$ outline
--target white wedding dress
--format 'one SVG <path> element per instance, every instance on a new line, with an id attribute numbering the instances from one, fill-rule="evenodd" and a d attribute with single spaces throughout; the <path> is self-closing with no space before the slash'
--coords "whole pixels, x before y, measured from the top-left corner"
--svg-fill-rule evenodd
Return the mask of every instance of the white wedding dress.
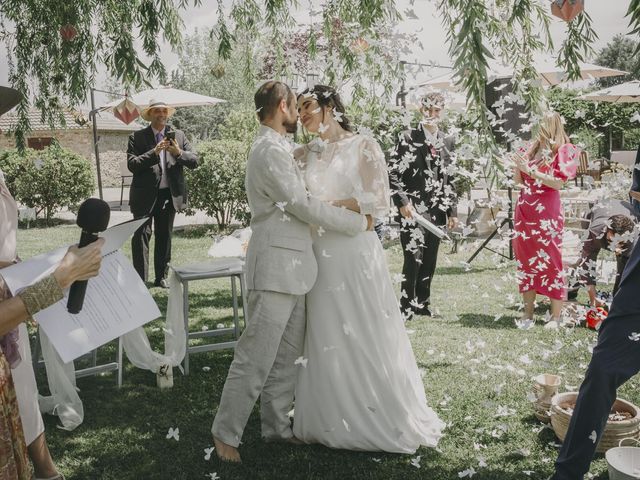
<path id="1" fill-rule="evenodd" d="M 297 381 L 294 416 L 294 435 L 306 443 L 320 443 L 329 447 L 350 450 L 414 453 L 421 445 L 435 447 L 445 425 L 427 404 L 423 384 L 396 299 L 382 246 L 374 232 L 364 232 L 355 237 L 314 229 L 313 246 L 318 264 L 318 279 L 307 297 L 307 326 L 304 350 Z M 308 189 L 311 194 L 325 201 L 355 198 L 363 212 L 380 218 L 388 215 L 389 191 L 386 165 L 382 151 L 374 139 L 363 135 L 355 135 L 327 145 L 314 141 L 302 162 Z"/>

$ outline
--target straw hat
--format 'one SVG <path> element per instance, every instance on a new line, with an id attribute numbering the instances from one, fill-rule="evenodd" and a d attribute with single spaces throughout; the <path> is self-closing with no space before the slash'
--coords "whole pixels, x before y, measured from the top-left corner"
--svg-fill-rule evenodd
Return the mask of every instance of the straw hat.
<path id="1" fill-rule="evenodd" d="M 152 109 L 157 108 L 167 108 L 168 112 L 167 116 L 170 117 L 175 113 L 176 109 L 173 107 L 168 106 L 165 102 L 161 101 L 154 100 L 152 99 L 149 103 L 149 105 L 141 111 L 141 116 L 145 121 L 152 121 L 149 115 Z"/>

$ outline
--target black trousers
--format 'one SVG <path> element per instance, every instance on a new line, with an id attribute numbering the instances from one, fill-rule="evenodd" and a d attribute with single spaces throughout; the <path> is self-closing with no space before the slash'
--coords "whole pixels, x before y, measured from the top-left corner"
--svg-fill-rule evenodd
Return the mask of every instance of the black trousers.
<path id="1" fill-rule="evenodd" d="M 154 237 L 155 241 L 154 250 L 155 281 L 157 282 L 166 276 L 167 266 L 171 259 L 171 239 L 176 211 L 173 205 L 170 189 L 158 189 L 158 196 L 150 217 L 134 234 L 132 238 L 132 258 L 134 267 L 144 282 L 148 280 L 149 246 L 153 225 Z"/>
<path id="2" fill-rule="evenodd" d="M 435 272 L 440 239 L 434 234 L 419 226 L 406 226 L 401 229 L 400 236 L 403 252 L 404 260 L 402 273 L 404 277 L 401 288 L 407 295 L 401 297 L 401 308 L 405 314 L 417 307 L 410 307 L 410 303 L 423 305 L 421 308 L 427 308 L 430 303 L 430 297 L 431 283 Z M 424 235 L 424 244 L 417 241 L 418 249 L 410 252 L 409 245 L 412 240 L 412 232 L 416 229 L 420 229 Z"/>
<path id="3" fill-rule="evenodd" d="M 640 302 L 637 297 L 637 290 L 640 280 L 640 268 L 635 268 L 615 296 L 609 317 L 604 321 L 600 329 L 597 345 L 594 350 L 585 378 L 580 388 L 575 410 L 572 416 L 566 438 L 560 451 L 553 480 L 581 480 L 588 471 L 597 445 L 606 424 L 610 410 L 616 398 L 617 389 L 640 370 L 640 341 L 634 341 L 634 332 L 640 333 Z M 596 443 L 590 438 L 593 431 L 597 434 Z"/>

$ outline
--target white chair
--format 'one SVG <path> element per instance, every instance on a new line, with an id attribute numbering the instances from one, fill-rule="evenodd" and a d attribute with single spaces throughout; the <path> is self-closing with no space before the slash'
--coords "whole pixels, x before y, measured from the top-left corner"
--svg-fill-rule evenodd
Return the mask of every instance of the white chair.
<path id="1" fill-rule="evenodd" d="M 122 386 L 123 376 L 123 347 L 122 340 L 119 336 L 117 340 L 117 349 L 115 361 L 102 364 L 97 364 L 97 356 L 98 348 L 84 355 L 77 360 L 88 357 L 90 358 L 91 366 L 80 369 L 75 369 L 75 375 L 76 379 L 111 371 L 117 371 L 116 381 L 118 389 Z M 35 344 L 32 355 L 32 364 L 35 372 L 40 365 L 44 365 L 44 360 L 41 359 L 42 350 L 40 342 L 40 329 L 39 325 L 36 334 Z"/>
<path id="2" fill-rule="evenodd" d="M 133 174 L 128 170 L 126 157 L 124 160 L 120 161 L 119 165 L 120 169 L 121 177 L 121 190 L 120 203 L 120 207 L 122 210 L 123 198 L 123 192 L 125 187 L 130 187 L 131 185 Z"/>
<path id="3" fill-rule="evenodd" d="M 239 258 L 220 258 L 203 264 L 178 267 L 170 266 L 181 283 L 183 291 L 183 312 L 186 335 L 186 347 L 182 370 L 184 375 L 189 375 L 189 354 L 198 353 L 230 348 L 234 348 L 240 335 L 239 306 L 237 298 L 241 297 L 245 328 L 248 316 L 247 311 L 246 290 L 244 274 L 244 262 Z M 190 281 L 216 278 L 230 278 L 231 284 L 233 315 L 233 327 L 193 332 L 189 332 L 189 294 L 188 285 Z M 233 333 L 234 337 L 233 341 L 200 345 L 190 347 L 190 339 L 213 337 Z M 240 291 L 239 297 L 236 282 L 239 281 Z"/>

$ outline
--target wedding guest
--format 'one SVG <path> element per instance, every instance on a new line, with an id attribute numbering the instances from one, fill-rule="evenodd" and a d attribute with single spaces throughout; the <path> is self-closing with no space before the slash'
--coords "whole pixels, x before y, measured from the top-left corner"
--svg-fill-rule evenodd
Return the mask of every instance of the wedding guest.
<path id="1" fill-rule="evenodd" d="M 640 298 L 637 291 L 640 284 L 640 244 L 636 243 L 620 281 L 620 287 L 613 300 L 608 316 L 600 326 L 598 340 L 579 393 L 566 436 L 555 465 L 555 472 L 550 480 L 580 480 L 588 471 L 596 448 L 601 438 L 612 406 L 616 398 L 616 390 L 640 370 L 640 351 L 638 343 L 640 339 Z"/>
<path id="2" fill-rule="evenodd" d="M 637 152 L 635 163 L 632 174 L 632 185 L 631 189 L 629 193 L 630 200 L 634 208 L 634 214 L 640 218 L 640 147 L 639 145 Z"/>
<path id="3" fill-rule="evenodd" d="M 145 282 L 148 277 L 148 267 L 149 245 L 153 225 L 155 239 L 154 254 L 155 279 L 154 286 L 168 288 L 167 279 L 167 266 L 171 258 L 171 239 L 175 214 L 187 207 L 187 188 L 183 171 L 184 167 L 195 169 L 198 164 L 198 156 L 193 151 L 184 133 L 167 125 L 168 120 L 175 110 L 162 101 L 152 100 L 142 112 L 140 117 L 150 122 L 149 126 L 132 134 L 129 139 L 127 154 L 128 169 L 133 173 L 129 204 L 134 218 L 149 216 L 149 220 L 142 225 L 132 236 L 132 261 L 136 270 Z"/>
<path id="4" fill-rule="evenodd" d="M 75 281 L 96 276 L 100 268 L 102 239 L 84 248 L 71 247 L 53 274 L 20 292 L 16 297 L 12 298 L 1 276 L 3 268 L 17 261 L 16 250 L 17 208 L 0 174 L 0 478 L 32 480 L 31 468 L 28 462 L 28 456 L 32 460 L 35 471 L 35 479 L 64 480 L 63 476 L 57 472 L 47 446 L 41 415 L 38 405 L 38 393 L 30 357 L 29 340 L 24 322 L 38 311 L 62 299 L 62 291 Z"/>
<path id="5" fill-rule="evenodd" d="M 554 111 L 544 115 L 539 125 L 536 139 L 524 155 L 516 152 L 511 156 L 515 163 L 514 181 L 522 186 L 515 210 L 513 247 L 517 264 L 519 289 L 524 301 L 524 319 L 532 319 L 534 314 L 534 305 L 537 293 L 546 296 L 551 300 L 551 327 L 559 325 L 563 302 L 566 298 L 566 282 L 563 270 L 561 248 L 564 225 L 564 218 L 559 191 L 569 179 L 573 178 L 576 174 L 579 149 L 570 143 L 569 138 L 565 132 L 560 115 Z"/>
<path id="6" fill-rule="evenodd" d="M 400 140 L 391 156 L 389 174 L 393 202 L 398 209 L 396 219 L 401 225 L 400 237 L 404 256 L 402 290 L 400 303 L 404 316 L 409 319 L 414 315 L 432 316 L 431 303 L 431 284 L 435 271 L 440 240 L 437 236 L 411 220 L 415 211 L 439 226 L 446 226 L 451 229 L 457 225 L 457 198 L 453 187 L 449 168 L 455 141 L 439 130 L 438 125 L 445 104 L 443 95 L 439 93 L 429 93 L 422 99 L 420 111 L 423 117 L 422 121 L 413 129 L 402 132 Z"/>
<path id="7" fill-rule="evenodd" d="M 612 250 L 616 256 L 617 271 L 612 294 L 615 295 L 618 289 L 620 278 L 628 259 L 633 241 L 629 237 L 635 226 L 635 217 L 632 212 L 633 208 L 628 202 L 617 200 L 612 200 L 595 206 L 590 213 L 590 220 L 588 229 L 589 233 L 583 244 L 580 257 L 575 266 L 580 277 L 580 284 L 586 285 L 591 307 L 603 305 L 597 300 L 596 291 L 596 273 L 595 268 L 598 255 L 601 249 Z M 577 294 L 578 288 L 574 288 L 572 293 Z"/>

